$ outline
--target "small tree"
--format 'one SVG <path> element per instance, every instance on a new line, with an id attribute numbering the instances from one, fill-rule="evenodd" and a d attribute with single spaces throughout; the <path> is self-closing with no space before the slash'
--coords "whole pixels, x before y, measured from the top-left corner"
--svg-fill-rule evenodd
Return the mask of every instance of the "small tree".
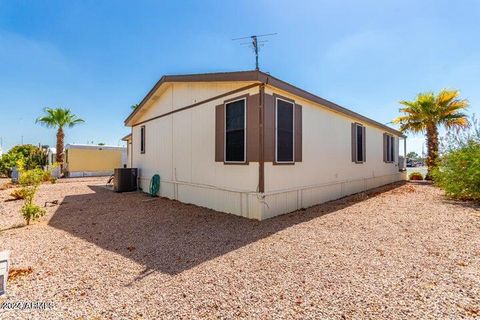
<path id="1" fill-rule="evenodd" d="M 32 221 L 36 220 L 43 216 L 46 212 L 34 203 L 34 199 L 39 186 L 43 180 L 44 175 L 44 171 L 38 168 L 27 170 L 25 170 L 23 162 L 19 161 L 17 165 L 19 169 L 20 173 L 20 179 L 19 181 L 22 187 L 20 191 L 24 197 L 24 203 L 21 208 L 21 212 L 28 226 L 31 220 Z"/>
<path id="2" fill-rule="evenodd" d="M 412 151 L 412 152 L 407 153 L 406 157 L 409 159 L 415 160 L 415 161 L 419 159 L 420 158 L 418 154 L 417 153 Z"/>
<path id="3" fill-rule="evenodd" d="M 72 113 L 70 109 L 60 108 L 44 108 L 45 115 L 36 119 L 36 123 L 40 123 L 45 126 L 49 128 L 57 128 L 57 135 L 56 148 L 57 152 L 56 157 L 56 162 L 60 163 L 61 170 L 63 173 L 64 146 L 64 137 L 65 139 L 64 128 L 67 127 L 71 128 L 76 125 L 84 122 L 84 120 L 78 117 Z"/>
<path id="4" fill-rule="evenodd" d="M 403 101 L 399 102 L 404 106 L 399 110 L 404 114 L 393 120 L 393 123 L 399 124 L 401 132 L 425 133 L 427 142 L 428 151 L 428 155 L 426 163 L 428 167 L 427 177 L 429 178 L 437 165 L 439 154 L 439 146 L 438 127 L 443 126 L 448 130 L 468 127 L 469 123 L 467 117 L 463 112 L 468 108 L 469 104 L 467 100 L 459 98 L 460 94 L 458 90 L 442 90 L 436 95 L 432 92 L 418 94 L 416 100 L 410 101 Z"/>

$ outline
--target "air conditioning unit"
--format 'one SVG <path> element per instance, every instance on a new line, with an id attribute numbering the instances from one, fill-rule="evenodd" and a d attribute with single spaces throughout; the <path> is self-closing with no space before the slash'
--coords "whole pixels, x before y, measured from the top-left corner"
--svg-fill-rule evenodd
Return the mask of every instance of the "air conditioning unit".
<path id="1" fill-rule="evenodd" d="M 8 261 L 9 259 L 9 251 L 1 251 L 0 254 L 0 297 L 4 295 L 5 295 L 6 291 L 8 275 L 9 267 Z"/>
<path id="2" fill-rule="evenodd" d="M 114 168 L 114 192 L 124 192 L 135 191 L 137 190 L 138 168 Z"/>

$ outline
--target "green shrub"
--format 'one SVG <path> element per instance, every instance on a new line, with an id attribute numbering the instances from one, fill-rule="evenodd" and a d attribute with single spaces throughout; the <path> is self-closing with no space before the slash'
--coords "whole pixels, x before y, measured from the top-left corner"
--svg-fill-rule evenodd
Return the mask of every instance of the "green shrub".
<path id="1" fill-rule="evenodd" d="M 27 170 L 26 171 L 22 160 L 17 163 L 20 173 L 20 179 L 19 181 L 22 187 L 20 192 L 24 195 L 24 199 L 25 201 L 21 209 L 21 212 L 25 220 L 27 225 L 29 225 L 31 221 L 35 220 L 39 218 L 45 214 L 45 211 L 38 206 L 34 204 L 34 198 L 39 186 L 42 182 L 44 178 L 44 171 L 38 168 Z"/>
<path id="2" fill-rule="evenodd" d="M 46 211 L 42 209 L 37 205 L 32 203 L 26 203 L 22 206 L 21 211 L 23 216 L 25 220 L 27 225 L 29 225 L 31 220 L 36 220 L 46 214 Z"/>
<path id="3" fill-rule="evenodd" d="M 18 161 L 22 161 L 25 169 L 29 170 L 30 169 L 40 168 L 46 165 L 47 161 L 47 152 L 43 149 L 33 145 L 17 145 L 9 150 L 9 151 L 0 157 L 0 175 L 10 176 L 13 168 L 17 165 Z"/>
<path id="4" fill-rule="evenodd" d="M 42 180 L 44 182 L 46 182 L 51 181 L 52 175 L 51 171 L 47 170 L 45 171 L 43 171 Z"/>
<path id="5" fill-rule="evenodd" d="M 445 190 L 447 196 L 463 200 L 480 200 L 480 143 L 471 139 L 468 143 L 443 155 L 440 161 L 438 168 L 433 173 L 433 177 L 436 184 L 441 188 Z"/>
<path id="6" fill-rule="evenodd" d="M 424 179 L 423 175 L 419 172 L 413 172 L 409 174 L 409 180 L 424 180 Z"/>
<path id="7" fill-rule="evenodd" d="M 42 182 L 44 181 L 44 171 L 40 169 L 32 169 L 30 170 L 20 170 L 20 177 L 19 181 L 20 185 L 25 186 L 37 186 Z"/>

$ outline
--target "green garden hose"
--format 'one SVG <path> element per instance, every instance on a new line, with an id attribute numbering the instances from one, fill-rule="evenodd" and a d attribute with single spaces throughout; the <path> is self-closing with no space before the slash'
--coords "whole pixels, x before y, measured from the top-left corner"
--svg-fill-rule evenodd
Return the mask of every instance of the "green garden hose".
<path id="1" fill-rule="evenodd" d="M 152 178 L 150 183 L 150 187 L 149 192 L 152 197 L 158 196 L 158 195 L 160 188 L 160 177 L 158 174 L 154 174 Z"/>

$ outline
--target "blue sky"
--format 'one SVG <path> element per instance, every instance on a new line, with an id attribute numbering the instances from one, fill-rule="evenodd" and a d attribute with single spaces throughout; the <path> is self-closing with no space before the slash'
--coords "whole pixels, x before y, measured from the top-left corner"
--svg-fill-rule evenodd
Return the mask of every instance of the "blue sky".
<path id="1" fill-rule="evenodd" d="M 86 124 L 67 130 L 66 142 L 74 143 L 101 142 L 117 145 L 120 138 L 130 131 L 122 125 L 133 103 L 138 103 L 163 74 L 170 74 L 246 70 L 255 68 L 251 50 L 230 39 L 240 36 L 276 32 L 261 52 L 260 67 L 273 75 L 383 123 L 387 123 L 398 114 L 398 100 L 413 99 L 418 92 L 451 88 L 459 89 L 471 103 L 470 113 L 480 114 L 480 1 L 407 1 L 261 1 L 51 1 L 0 1 L 0 136 L 5 150 L 21 142 L 54 145 L 56 132 L 33 123 L 45 107 L 68 107 L 85 120 Z M 422 136 L 409 138 L 409 150 L 421 151 Z"/>

